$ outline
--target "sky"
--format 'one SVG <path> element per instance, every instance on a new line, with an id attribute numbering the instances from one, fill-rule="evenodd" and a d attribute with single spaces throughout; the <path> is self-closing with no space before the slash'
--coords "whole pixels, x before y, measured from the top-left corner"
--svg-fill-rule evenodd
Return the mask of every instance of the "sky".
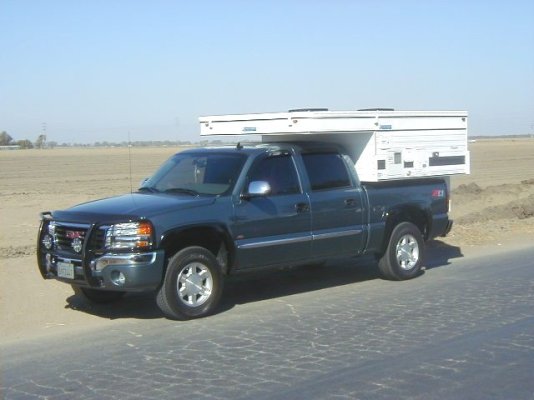
<path id="1" fill-rule="evenodd" d="M 43 131 L 51 142 L 70 143 L 117 142 L 143 140 L 198 141 L 199 137 L 198 117 L 204 115 L 282 111 L 295 108 L 324 107 L 333 110 L 351 110 L 374 107 L 389 107 L 401 110 L 468 110 L 469 135 L 534 134 L 534 0 L 397 1 L 379 0 L 194 1 L 128 0 L 54 1 L 0 0 L 0 129 L 16 139 L 36 139 Z"/>

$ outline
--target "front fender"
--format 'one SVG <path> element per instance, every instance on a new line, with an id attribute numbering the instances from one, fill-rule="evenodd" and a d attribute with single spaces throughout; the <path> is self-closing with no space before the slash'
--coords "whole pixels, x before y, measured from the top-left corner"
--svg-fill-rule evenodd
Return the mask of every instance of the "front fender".
<path id="1" fill-rule="evenodd" d="M 200 246 L 210 250 L 216 258 L 223 243 L 227 252 L 226 266 L 223 266 L 226 271 L 235 261 L 236 247 L 230 233 L 224 225 L 220 223 L 212 222 L 214 223 L 191 224 L 178 227 L 166 231 L 162 236 L 160 242 L 160 248 L 165 250 L 168 259 L 177 252 L 186 247 L 193 246 Z"/>

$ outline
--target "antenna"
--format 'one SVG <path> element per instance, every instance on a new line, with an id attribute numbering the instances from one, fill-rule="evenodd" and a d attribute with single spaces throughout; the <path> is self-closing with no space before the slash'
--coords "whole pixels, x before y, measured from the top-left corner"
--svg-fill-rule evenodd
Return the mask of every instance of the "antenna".
<path id="1" fill-rule="evenodd" d="M 133 193 L 132 174 L 132 164 L 131 149 L 132 145 L 131 144 L 130 131 L 128 131 L 128 149 L 129 169 L 129 173 L 130 189 L 130 193 Z"/>

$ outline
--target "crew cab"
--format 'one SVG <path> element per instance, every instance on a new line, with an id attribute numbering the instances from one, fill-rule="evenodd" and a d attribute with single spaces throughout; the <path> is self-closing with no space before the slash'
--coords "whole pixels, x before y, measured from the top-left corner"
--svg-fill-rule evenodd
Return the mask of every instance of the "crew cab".
<path id="1" fill-rule="evenodd" d="M 342 147 L 327 143 L 285 142 L 243 146 L 191 149 L 178 153 L 165 162 L 136 192 L 77 205 L 68 209 L 42 213 L 37 243 L 37 259 L 40 272 L 45 279 L 55 279 L 72 285 L 75 291 L 92 301 L 104 303 L 117 300 L 127 292 L 154 292 L 158 306 L 168 318 L 187 319 L 205 316 L 214 312 L 221 297 L 226 276 L 251 269 L 315 263 L 339 257 L 370 255 L 376 256 L 381 274 L 385 279 L 404 280 L 420 275 L 426 240 L 449 233 L 452 223 L 448 216 L 448 188 L 443 178 L 432 178 L 361 184 L 353 164 Z"/>

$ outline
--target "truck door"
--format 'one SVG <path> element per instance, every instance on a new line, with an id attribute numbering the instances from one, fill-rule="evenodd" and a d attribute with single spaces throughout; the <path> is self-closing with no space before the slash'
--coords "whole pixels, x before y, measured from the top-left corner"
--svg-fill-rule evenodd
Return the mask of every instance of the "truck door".
<path id="1" fill-rule="evenodd" d="M 310 206 L 308 196 L 303 192 L 292 155 L 286 152 L 263 157 L 252 166 L 249 172 L 243 193 L 245 193 L 250 182 L 268 182 L 271 191 L 265 195 L 242 198 L 236 201 L 234 220 L 232 231 L 237 248 L 237 268 L 256 267 L 279 264 L 286 264 L 309 259 L 311 252 L 311 227 Z"/>
<path id="2" fill-rule="evenodd" d="M 364 242 L 364 220 L 362 196 L 361 189 L 351 176 L 342 155 L 335 152 L 318 152 L 314 153 L 303 153 L 302 157 L 309 181 L 310 189 L 309 195 L 312 213 L 312 255 L 317 258 L 344 255 L 354 255 L 359 253 L 363 250 Z"/>

